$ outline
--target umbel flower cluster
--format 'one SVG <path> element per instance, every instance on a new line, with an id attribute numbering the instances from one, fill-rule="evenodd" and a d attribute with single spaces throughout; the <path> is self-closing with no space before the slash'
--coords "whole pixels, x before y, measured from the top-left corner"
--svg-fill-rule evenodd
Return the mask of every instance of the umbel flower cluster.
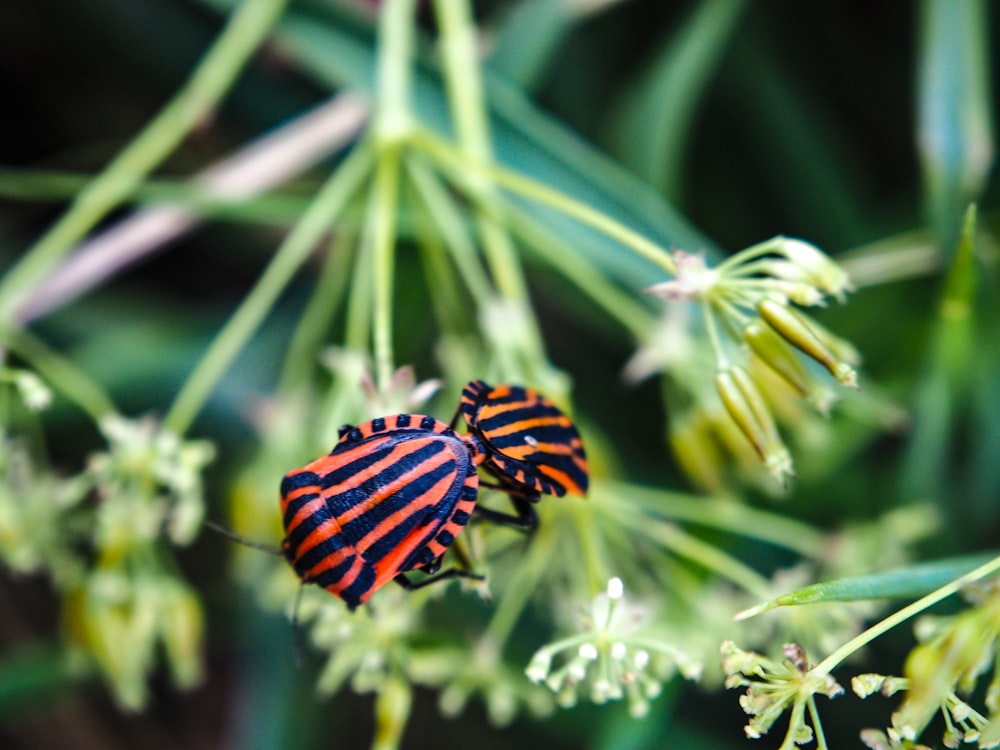
<path id="1" fill-rule="evenodd" d="M 804 399 L 815 411 L 827 416 L 835 398 L 829 386 L 818 377 L 810 363 L 827 370 L 840 385 L 856 388 L 858 355 L 855 349 L 794 306 L 822 306 L 830 296 L 842 303 L 852 287 L 844 270 L 818 248 L 804 241 L 779 236 L 739 252 L 712 268 L 703 254 L 674 251 L 676 277 L 645 290 L 671 303 L 693 303 L 699 308 L 710 352 L 698 352 L 700 361 L 714 363 L 714 395 L 690 375 L 691 348 L 700 344 L 677 340 L 687 335 L 689 327 L 666 321 L 658 338 L 636 355 L 625 372 L 635 380 L 657 369 L 666 370 L 692 392 L 691 402 L 674 422 L 672 444 L 689 473 L 707 489 L 716 488 L 706 456 L 718 455 L 720 445 L 740 458 L 750 448 L 774 478 L 783 484 L 794 472 L 791 454 L 780 434 L 775 414 L 787 412 L 787 402 L 794 398 Z M 744 442 L 734 440 L 734 427 Z"/>
<path id="2" fill-rule="evenodd" d="M 596 596 L 587 612 L 583 615 L 581 632 L 549 644 L 537 651 L 524 672 L 533 682 L 543 683 L 554 692 L 560 705 L 567 707 L 575 705 L 580 691 L 589 691 L 589 700 L 598 704 L 626 698 L 632 716 L 641 717 L 648 713 L 650 701 L 659 695 L 662 689 L 663 673 L 659 662 L 666 658 L 687 679 L 698 679 L 702 666 L 680 649 L 649 631 L 649 623 L 644 624 L 641 610 L 631 609 L 624 598 L 624 586 L 620 578 L 612 578 L 603 593 Z"/>
<path id="3" fill-rule="evenodd" d="M 815 738 L 820 749 L 825 750 L 826 746 L 815 701 L 816 694 L 834 698 L 843 693 L 843 688 L 828 674 L 812 667 L 802 647 L 794 643 L 784 644 L 782 661 L 777 661 L 752 652 L 745 652 L 728 641 L 722 644 L 723 671 L 726 675 L 726 687 L 733 688 L 742 686 L 748 688 L 740 699 L 741 708 L 752 717 L 744 729 L 748 738 L 758 739 L 769 731 L 773 723 L 790 708 L 791 714 L 782 750 L 811 742 Z"/>

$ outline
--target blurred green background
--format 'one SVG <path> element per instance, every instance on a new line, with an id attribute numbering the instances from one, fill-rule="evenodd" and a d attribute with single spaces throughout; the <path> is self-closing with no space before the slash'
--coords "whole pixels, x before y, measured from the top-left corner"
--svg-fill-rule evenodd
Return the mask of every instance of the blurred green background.
<path id="1" fill-rule="evenodd" d="M 865 358 L 864 376 L 915 413 L 912 432 L 857 436 L 847 426 L 837 457 L 799 457 L 801 481 L 783 509 L 826 528 L 874 516 L 910 499 L 932 499 L 944 508 L 950 524 L 931 556 L 996 545 L 1000 480 L 1000 371 L 997 366 L 995 248 L 989 241 L 997 200 L 987 158 L 965 140 L 968 121 L 992 125 L 997 63 L 988 56 L 1000 23 L 987 2 L 819 1 L 585 2 L 476 2 L 493 89 L 499 158 L 588 199 L 666 244 L 731 252 L 776 234 L 801 236 L 837 257 L 886 239 L 891 247 L 929 247 L 923 273 L 858 291 L 848 306 L 821 314 L 823 323 L 857 344 Z M 332 701 L 314 697 L 315 666 L 294 667 L 288 621 L 260 611 L 226 576 L 227 543 L 205 536 L 181 560 L 208 605 L 208 677 L 201 689 L 180 696 L 164 683 L 143 715 L 119 714 L 99 681 L 68 675 L 58 659 L 57 605 L 44 580 L 0 575 L 0 746 L 8 748 L 366 748 L 372 734 L 371 701 L 345 692 Z M 203 0 L 7 0 L 0 4 L 0 166 L 89 173 L 99 170 L 180 86 L 220 27 L 222 2 Z M 108 389 L 126 413 L 162 412 L 220 324 L 248 290 L 288 223 L 279 212 L 263 221 L 241 217 L 209 223 L 162 253 L 38 323 L 38 329 Z M 305 0 L 291 4 L 301 29 L 325 31 L 318 48 L 291 32 L 263 50 L 215 116 L 196 130 L 158 175 L 183 177 L 318 102 L 340 86 L 364 87 L 369 80 L 373 38 L 368 5 Z M 549 748 L 746 747 L 737 697 L 674 684 L 643 721 L 632 721 L 622 705 L 578 707 L 541 723 L 523 719 L 503 730 L 491 729 L 477 704 L 455 720 L 440 719 L 433 694 L 419 692 L 404 747 Z M 574 377 L 576 401 L 612 440 L 631 478 L 684 489 L 686 480 L 667 466 L 657 386 L 626 387 L 618 375 L 634 344 L 588 309 L 585 300 L 552 273 L 540 268 L 529 277 L 553 360 Z M 219 441 L 220 457 L 210 469 L 212 512 L 220 516 L 229 483 L 253 448 L 247 412 L 273 385 L 290 322 L 304 303 L 293 291 L 235 366 L 193 432 Z M 969 199 L 978 199 L 984 240 L 976 306 L 978 336 L 962 379 L 936 368 L 933 349 L 943 270 L 950 260 L 961 212 Z M 0 263 L 7 266 L 55 216 L 67 192 L 50 181 L 34 188 L 5 179 L 0 196 Z M 434 332 L 419 285 L 400 301 L 399 362 L 415 362 L 420 378 L 436 375 L 427 344 Z M 858 747 L 857 728 L 884 725 L 887 707 L 837 700 L 823 710 L 831 747 Z M 72 461 L 98 444 L 97 432 L 69 410 L 52 416 L 61 438 L 49 446 L 56 460 Z M 895 669 L 905 652 L 906 638 L 881 642 L 871 668 Z M 643 272 L 599 249 L 607 271 L 632 290 Z M 945 22 L 959 5 L 986 10 L 971 28 Z M 320 169 L 292 184 L 285 194 L 306 197 L 324 171 Z M 431 75 L 427 117 L 441 116 Z M 917 133 L 940 150 L 920 157 Z M 755 746 L 776 747 L 776 735 Z M 969 62 L 969 49 L 988 53 Z"/>

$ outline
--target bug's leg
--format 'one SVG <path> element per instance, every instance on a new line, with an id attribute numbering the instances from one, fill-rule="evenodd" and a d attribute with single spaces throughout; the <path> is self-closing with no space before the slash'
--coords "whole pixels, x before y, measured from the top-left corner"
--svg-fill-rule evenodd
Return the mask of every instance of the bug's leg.
<path id="1" fill-rule="evenodd" d="M 470 571 L 453 567 L 418 582 L 414 582 L 409 579 L 405 573 L 401 573 L 394 577 L 394 581 L 407 590 L 416 590 L 435 583 L 453 578 L 465 578 L 478 581 L 485 580 L 485 576 L 473 573 Z M 440 557 L 436 562 L 440 565 Z"/>
<path id="2" fill-rule="evenodd" d="M 420 569 L 429 575 L 434 575 L 440 570 L 443 562 L 444 555 L 442 554 Z"/>
<path id="3" fill-rule="evenodd" d="M 342 424 L 338 429 L 338 438 L 343 438 L 347 434 L 351 432 L 356 426 L 348 424 Z"/>
<path id="4" fill-rule="evenodd" d="M 455 430 L 461 416 L 463 410 L 460 402 L 452 418 L 449 423 L 449 429 Z"/>
<path id="5" fill-rule="evenodd" d="M 302 632 L 301 626 L 299 622 L 299 612 L 306 581 L 302 580 L 298 590 L 293 608 L 293 612 L 291 621 L 294 659 L 297 668 L 301 668 L 303 661 Z"/>
<path id="6" fill-rule="evenodd" d="M 502 484 L 493 484 L 481 483 L 480 486 L 504 492 L 508 495 L 515 510 L 515 514 L 505 513 L 487 508 L 477 504 L 474 513 L 481 518 L 502 525 L 510 526 L 524 530 L 530 537 L 538 528 L 538 517 L 534 506 L 540 497 L 537 492 L 525 490 Z"/>

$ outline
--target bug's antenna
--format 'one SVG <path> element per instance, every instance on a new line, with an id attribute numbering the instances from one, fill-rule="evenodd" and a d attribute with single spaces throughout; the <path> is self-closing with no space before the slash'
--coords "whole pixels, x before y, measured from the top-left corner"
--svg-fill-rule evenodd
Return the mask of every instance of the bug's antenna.
<path id="1" fill-rule="evenodd" d="M 300 607 L 306 582 L 303 580 L 300 584 L 293 608 L 292 618 L 291 619 L 294 658 L 297 669 L 302 667 L 303 659 L 302 632 L 299 621 L 299 615 Z"/>
<path id="2" fill-rule="evenodd" d="M 204 520 L 204 525 L 209 528 L 234 542 L 241 544 L 248 547 L 269 553 L 278 556 L 284 556 L 283 549 L 267 544 L 250 540 L 211 520 Z"/>

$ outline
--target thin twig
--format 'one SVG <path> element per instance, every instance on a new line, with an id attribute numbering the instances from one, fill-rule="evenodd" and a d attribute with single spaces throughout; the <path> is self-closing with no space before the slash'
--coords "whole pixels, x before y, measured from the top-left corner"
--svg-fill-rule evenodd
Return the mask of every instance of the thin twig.
<path id="1" fill-rule="evenodd" d="M 292 179 L 345 146 L 355 138 L 367 120 L 369 109 L 366 101 L 356 94 L 343 94 L 330 100 L 205 169 L 193 178 L 194 183 L 227 199 L 252 197 Z M 17 318 L 23 324 L 59 308 L 131 266 L 149 257 L 197 227 L 202 221 L 188 210 L 176 207 L 163 207 L 139 211 L 79 245 L 51 274 L 19 308 Z"/>

